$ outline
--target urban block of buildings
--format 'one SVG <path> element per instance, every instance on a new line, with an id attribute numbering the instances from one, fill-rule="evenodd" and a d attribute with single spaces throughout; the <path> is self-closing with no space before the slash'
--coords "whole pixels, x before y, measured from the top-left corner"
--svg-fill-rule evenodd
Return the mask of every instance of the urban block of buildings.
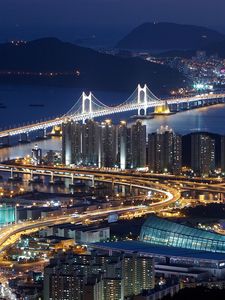
<path id="1" fill-rule="evenodd" d="M 207 176 L 214 173 L 219 169 L 223 175 L 225 172 L 225 136 L 219 136 L 204 132 L 196 132 L 183 136 L 177 134 L 167 126 L 162 126 L 155 132 L 147 135 L 146 130 L 146 126 L 138 119 L 135 124 L 128 125 L 122 120 L 119 125 L 115 125 L 109 120 L 99 123 L 89 119 L 86 124 L 82 124 L 70 121 L 63 125 L 63 131 L 62 161 L 65 165 L 88 166 L 101 168 L 104 167 L 113 168 L 117 167 L 123 170 L 128 169 L 139 169 L 148 168 L 149 172 L 160 173 L 168 173 L 178 175 L 182 173 L 182 168 L 187 167 L 192 171 L 192 175 L 201 176 Z"/>

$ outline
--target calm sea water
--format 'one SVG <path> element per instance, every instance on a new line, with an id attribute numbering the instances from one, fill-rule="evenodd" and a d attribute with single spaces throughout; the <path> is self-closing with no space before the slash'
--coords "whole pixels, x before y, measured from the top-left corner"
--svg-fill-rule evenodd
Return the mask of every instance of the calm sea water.
<path id="1" fill-rule="evenodd" d="M 24 122 L 40 120 L 46 117 L 52 117 L 59 116 L 65 113 L 70 109 L 80 96 L 83 91 L 75 88 L 55 87 L 25 86 L 12 85 L 0 85 L 0 128 L 7 126 L 24 123 Z M 168 116 L 158 116 L 153 119 L 143 121 L 147 126 L 147 132 L 153 132 L 162 125 L 167 125 L 175 131 L 182 134 L 186 134 L 192 131 L 207 131 L 221 134 L 225 134 L 225 104 L 215 106 L 207 107 L 179 113 Z M 0 149 L 0 161 L 9 158 L 13 158 L 30 154 L 31 149 L 36 142 L 24 145 L 19 145 L 10 148 Z M 126 100 L 129 94 L 124 93 L 93 91 L 97 98 L 106 104 L 118 104 Z M 54 139 L 37 142 L 44 152 L 48 150 L 61 150 L 61 142 L 59 138 L 52 138 Z M 112 117 L 116 123 L 121 119 L 126 119 L 132 114 L 118 115 Z M 29 106 L 33 104 L 44 104 L 42 106 Z"/>

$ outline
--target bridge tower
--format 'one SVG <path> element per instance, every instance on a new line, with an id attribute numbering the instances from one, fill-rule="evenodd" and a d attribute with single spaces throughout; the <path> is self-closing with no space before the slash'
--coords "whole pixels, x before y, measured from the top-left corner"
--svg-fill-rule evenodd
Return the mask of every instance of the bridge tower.
<path id="1" fill-rule="evenodd" d="M 147 85 L 145 84 L 143 88 L 142 88 L 140 84 L 138 84 L 137 96 L 137 100 L 138 104 L 144 104 L 144 107 L 143 108 L 139 108 L 138 111 L 138 115 L 142 114 L 141 113 L 141 109 L 144 109 L 144 115 L 148 114 L 147 113 L 148 104 L 147 101 L 148 103 L 147 96 Z"/>
<path id="2" fill-rule="evenodd" d="M 92 102 L 92 93 L 90 92 L 88 96 L 84 91 L 82 94 L 82 114 L 89 114 L 88 118 L 91 119 L 93 117 Z M 83 118 L 83 123 L 85 123 L 85 118 Z"/>

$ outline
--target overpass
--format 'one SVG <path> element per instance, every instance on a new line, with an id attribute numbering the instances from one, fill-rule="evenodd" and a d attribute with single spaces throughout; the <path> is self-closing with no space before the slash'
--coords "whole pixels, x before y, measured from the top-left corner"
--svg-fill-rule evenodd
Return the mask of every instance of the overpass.
<path id="1" fill-rule="evenodd" d="M 104 176 L 96 171 L 93 173 L 86 170 L 81 171 L 70 169 L 61 169 L 59 170 L 55 170 L 55 174 L 69 176 L 73 173 L 81 176 L 84 175 L 83 179 L 90 180 L 90 176 L 98 177 L 97 180 L 102 181 L 109 181 L 110 179 L 116 183 L 123 185 L 131 185 L 138 188 L 154 191 L 163 195 L 158 202 L 154 202 L 145 206 L 141 205 L 135 206 L 121 206 L 105 209 L 100 209 L 94 212 L 90 211 L 86 212 L 84 215 L 80 214 L 78 218 L 71 215 L 65 215 L 32 221 L 29 221 L 10 225 L 0 230 L 0 252 L 4 251 L 7 247 L 12 245 L 18 238 L 16 237 L 29 230 L 38 230 L 41 228 L 57 224 L 61 224 L 69 222 L 79 222 L 88 218 L 94 218 L 99 219 L 99 217 L 103 217 L 113 213 L 123 214 L 128 212 L 149 213 L 157 211 L 167 207 L 171 204 L 176 202 L 180 197 L 180 191 L 166 185 L 149 181 L 149 178 L 137 177 L 135 175 L 129 176 L 122 174 L 105 173 Z M 35 168 L 32 166 L 14 166 L 14 171 L 20 171 L 28 175 Z M 49 176 L 49 172 L 53 172 L 53 168 L 49 170 L 42 167 L 36 169 L 37 172 L 42 171 L 42 175 Z M 0 165 L 0 171 L 12 172 L 11 171 L 12 166 L 4 165 Z M 14 235 L 15 239 L 11 239 Z"/>
<path id="2" fill-rule="evenodd" d="M 137 188 L 145 190 L 150 190 L 164 195 L 165 202 L 161 202 L 160 206 L 164 207 L 168 205 L 173 202 L 177 201 L 180 197 L 180 193 L 178 190 L 161 183 L 155 182 L 155 178 L 150 179 L 149 177 L 144 174 L 138 176 L 136 173 L 118 172 L 107 170 L 100 170 L 93 168 L 80 168 L 58 167 L 45 166 L 41 165 L 40 166 L 12 164 L 0 164 L 0 172 L 6 172 L 10 173 L 10 179 L 14 180 L 13 179 L 14 173 L 25 174 L 30 175 L 30 181 L 32 181 L 34 175 L 42 176 L 46 176 L 50 178 L 50 183 L 54 183 L 54 179 L 57 177 L 64 178 L 69 178 L 71 181 L 71 185 L 73 185 L 75 180 L 84 180 L 91 181 L 94 188 L 95 181 L 111 183 L 113 189 L 115 184 L 129 186 L 131 190 L 133 188 Z M 156 202 L 151 204 L 152 207 L 156 207 L 160 204 Z"/>

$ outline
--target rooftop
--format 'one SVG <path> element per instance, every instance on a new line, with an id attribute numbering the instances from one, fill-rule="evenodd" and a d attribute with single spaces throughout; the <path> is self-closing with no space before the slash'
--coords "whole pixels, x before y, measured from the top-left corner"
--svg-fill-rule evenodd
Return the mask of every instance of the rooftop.
<path id="1" fill-rule="evenodd" d="M 101 242 L 93 244 L 93 248 L 107 250 L 119 251 L 127 253 L 136 252 L 143 255 L 157 256 L 174 257 L 181 257 L 193 259 L 208 260 L 221 261 L 225 262 L 225 254 L 219 253 L 215 253 L 211 252 L 188 249 L 158 245 L 153 244 L 139 241 L 120 241 L 116 242 Z"/>

